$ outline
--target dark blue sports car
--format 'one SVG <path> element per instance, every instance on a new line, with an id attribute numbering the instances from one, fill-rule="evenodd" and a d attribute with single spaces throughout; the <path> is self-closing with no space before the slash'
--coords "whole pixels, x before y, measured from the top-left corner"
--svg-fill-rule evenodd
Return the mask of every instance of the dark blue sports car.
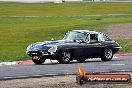
<path id="1" fill-rule="evenodd" d="M 41 42 L 34 43 L 28 46 L 27 49 L 26 53 L 30 56 L 31 56 L 34 63 L 37 64 L 42 64 L 47 59 L 58 60 L 59 63 L 66 64 L 73 60 L 78 60 L 76 61 L 84 62 L 86 59 L 91 58 L 101 58 L 102 61 L 109 61 L 113 58 L 113 54 L 117 53 L 117 51 L 121 48 L 122 48 L 119 44 L 110 38 L 105 34 L 100 32 L 85 30 L 74 30 L 66 33 L 66 34 L 62 40 L 53 41 L 49 41 Z"/>

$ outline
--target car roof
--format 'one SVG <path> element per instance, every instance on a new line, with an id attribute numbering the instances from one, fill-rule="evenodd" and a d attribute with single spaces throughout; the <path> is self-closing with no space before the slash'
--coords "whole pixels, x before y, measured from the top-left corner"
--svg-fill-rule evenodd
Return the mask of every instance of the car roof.
<path id="1" fill-rule="evenodd" d="M 86 30 L 71 30 L 73 31 L 80 32 L 84 32 L 92 34 L 98 34 L 99 32 Z"/>

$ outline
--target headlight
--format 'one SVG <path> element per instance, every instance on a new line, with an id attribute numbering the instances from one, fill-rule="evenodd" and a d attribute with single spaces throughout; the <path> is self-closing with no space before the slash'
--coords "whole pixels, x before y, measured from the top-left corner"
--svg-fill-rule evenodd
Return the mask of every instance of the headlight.
<path id="1" fill-rule="evenodd" d="M 52 47 L 47 51 L 50 52 L 52 55 L 55 51 L 56 53 L 57 47 L 57 46 L 54 46 Z"/>

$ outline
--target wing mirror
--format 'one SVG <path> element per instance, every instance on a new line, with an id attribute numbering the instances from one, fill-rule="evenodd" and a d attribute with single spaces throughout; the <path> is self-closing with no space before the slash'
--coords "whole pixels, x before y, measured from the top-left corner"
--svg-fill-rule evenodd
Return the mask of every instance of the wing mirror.
<path id="1" fill-rule="evenodd" d="M 55 39 L 53 38 L 51 38 L 51 41 L 55 41 Z"/>
<path id="2" fill-rule="evenodd" d="M 81 44 L 82 43 L 86 43 L 86 41 L 80 40 L 76 40 L 77 43 Z"/>

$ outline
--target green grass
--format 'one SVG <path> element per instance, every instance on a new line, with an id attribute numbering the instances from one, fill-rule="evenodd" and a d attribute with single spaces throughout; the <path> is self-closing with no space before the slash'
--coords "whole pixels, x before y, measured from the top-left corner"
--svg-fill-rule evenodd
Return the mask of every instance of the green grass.
<path id="1" fill-rule="evenodd" d="M 132 40 L 118 40 L 117 42 L 124 48 L 120 49 L 120 52 L 123 53 L 130 53 L 131 52 L 132 54 Z"/>
<path id="2" fill-rule="evenodd" d="M 131 16 L 132 10 L 131 12 L 132 7 L 132 3 L 71 3 L 55 4 L 51 3 L 43 4 L 35 4 L 15 3 L 6 3 L 0 2 L 0 61 L 4 61 L 25 60 L 30 58 L 25 54 L 26 48 L 29 44 L 40 41 L 44 41 L 49 40 L 52 38 L 59 39 L 61 39 L 68 30 L 77 29 L 84 29 L 100 31 L 105 31 L 105 27 L 115 24 L 132 23 L 132 14 Z M 119 52 L 132 52 L 132 48 L 131 47 L 132 41 L 123 40 L 118 40 L 121 45 L 125 47 Z M 80 15 L 99 14 L 114 14 L 116 13 L 123 14 L 123 13 L 127 14 L 131 14 L 129 15 L 123 16 L 82 16 Z M 41 17 L 9 17 L 11 16 L 43 16 Z M 50 17 L 45 17 L 47 16 L 52 16 Z M 99 20 L 96 19 L 101 19 Z"/>
<path id="3" fill-rule="evenodd" d="M 0 15 L 3 16 L 67 16 L 80 15 L 97 14 L 114 14 L 112 13 L 117 14 L 132 14 L 132 3 L 128 2 L 120 3 L 116 3 L 111 2 L 109 3 L 105 2 L 99 3 L 101 2 L 96 3 L 92 2 L 94 3 L 60 3 L 56 4 L 52 3 L 47 3 L 45 4 L 41 3 L 35 4 L 37 3 L 28 4 L 30 3 L 14 3 L 0 2 Z"/>
<path id="4" fill-rule="evenodd" d="M 27 18 L 23 17 L 0 17 L 0 39 L 1 43 L 0 41 L 0 61 L 5 61 L 20 60 L 29 59 L 29 57 L 25 54 L 26 48 L 28 45 L 34 42 L 41 41 L 50 40 L 52 37 L 56 39 L 59 39 L 63 37 L 66 31 L 67 32 L 68 30 L 77 29 L 86 29 L 100 31 L 104 31 L 103 27 L 114 24 L 132 22 L 132 16 L 108 16 L 94 17 L 84 16 L 86 17 L 80 16 L 76 16 L 78 17 L 36 17 L 32 18 L 28 17 Z M 97 20 L 95 19 L 99 18 L 102 20 Z M 132 50 L 131 49 L 129 50 L 126 49 L 128 52 Z"/>

